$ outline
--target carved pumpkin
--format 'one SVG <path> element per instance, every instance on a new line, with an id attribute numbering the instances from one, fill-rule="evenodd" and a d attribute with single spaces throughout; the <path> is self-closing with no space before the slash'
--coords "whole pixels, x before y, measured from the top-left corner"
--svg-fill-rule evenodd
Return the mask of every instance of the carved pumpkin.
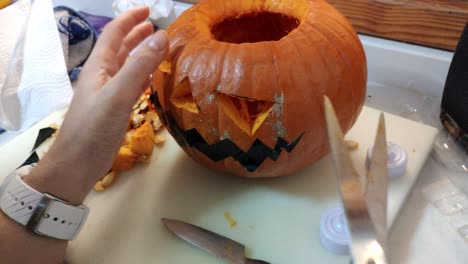
<path id="1" fill-rule="evenodd" d="M 348 131 L 358 117 L 364 101 L 367 74 L 365 54 L 357 35 L 348 21 L 324 0 L 264 0 L 260 1 L 234 0 L 205 0 L 183 13 L 168 29 L 171 44 L 167 60 L 155 73 L 153 83 L 157 90 L 155 98 L 159 114 L 176 140 L 192 158 L 214 169 L 246 177 L 270 177 L 290 174 L 320 159 L 328 153 L 328 148 L 322 100 L 325 93 L 336 106 L 337 115 L 344 130 Z"/>

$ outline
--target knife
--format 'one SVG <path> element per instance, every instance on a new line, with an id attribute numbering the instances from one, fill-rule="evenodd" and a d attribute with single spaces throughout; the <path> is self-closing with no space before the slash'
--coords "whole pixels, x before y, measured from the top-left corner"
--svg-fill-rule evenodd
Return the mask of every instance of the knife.
<path id="1" fill-rule="evenodd" d="M 203 228 L 177 220 L 165 218 L 162 218 L 161 221 L 167 228 L 179 237 L 212 255 L 223 260 L 228 263 L 235 264 L 269 264 L 269 262 L 260 260 L 250 259 L 245 256 L 245 246 L 235 241 Z"/>
<path id="2" fill-rule="evenodd" d="M 374 143 L 374 148 L 370 165 L 366 178 L 364 192 L 368 207 L 369 212 L 377 234 L 377 239 L 385 251 L 386 247 L 387 235 L 387 197 L 388 187 L 387 146 L 385 123 L 383 114 L 381 114 L 379 120 L 376 137 Z"/>
<path id="3" fill-rule="evenodd" d="M 342 200 L 351 240 L 350 247 L 354 263 L 359 264 L 388 264 L 385 252 L 387 235 L 386 228 L 387 196 L 387 155 L 384 119 L 383 115 L 380 116 L 379 125 L 375 142 L 370 168 L 367 175 L 359 175 L 354 166 L 351 158 L 344 141 L 344 135 L 342 131 L 333 107 L 328 97 L 324 96 L 324 102 L 325 114 L 331 157 L 334 167 L 338 190 Z"/>

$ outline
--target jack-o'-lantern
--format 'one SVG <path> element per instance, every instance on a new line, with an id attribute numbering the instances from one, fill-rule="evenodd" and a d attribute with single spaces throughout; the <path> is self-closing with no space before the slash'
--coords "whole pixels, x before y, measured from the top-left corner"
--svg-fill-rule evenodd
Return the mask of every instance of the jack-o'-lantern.
<path id="1" fill-rule="evenodd" d="M 214 169 L 246 177 L 270 177 L 290 174 L 320 159 L 328 153 L 328 147 L 323 107 L 323 96 L 327 95 L 333 103 L 344 131 L 349 130 L 358 117 L 364 101 L 367 73 L 365 54 L 357 35 L 348 21 L 324 0 L 248 0 L 205 0 L 186 11 L 169 27 L 170 49 L 165 63 L 154 74 L 153 84 L 157 91 L 155 99 L 160 116 L 175 139 L 192 158 Z"/>

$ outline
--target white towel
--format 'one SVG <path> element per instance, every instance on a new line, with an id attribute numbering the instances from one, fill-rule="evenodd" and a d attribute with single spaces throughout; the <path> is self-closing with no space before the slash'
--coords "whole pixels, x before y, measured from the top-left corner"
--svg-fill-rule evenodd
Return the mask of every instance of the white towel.
<path id="1" fill-rule="evenodd" d="M 150 7 L 150 12 L 149 19 L 154 22 L 160 18 L 165 18 L 170 16 L 174 4 L 172 0 L 116 0 L 113 4 L 113 8 L 116 15 L 119 15 L 124 12 L 135 8 L 141 6 L 146 6 Z"/>
<path id="2" fill-rule="evenodd" d="M 51 0 L 20 0 L 0 11 L 0 25 L 5 25 L 0 32 L 0 127 L 13 131 L 23 131 L 56 110 L 66 108 L 69 104 L 73 93 L 67 72 L 61 43 L 53 11 Z"/>

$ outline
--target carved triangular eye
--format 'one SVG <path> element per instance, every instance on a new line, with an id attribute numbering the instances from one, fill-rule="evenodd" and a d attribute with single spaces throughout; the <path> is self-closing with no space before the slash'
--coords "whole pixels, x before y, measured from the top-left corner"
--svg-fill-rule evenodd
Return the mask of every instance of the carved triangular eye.
<path id="1" fill-rule="evenodd" d="M 173 105 L 178 108 L 184 109 L 190 112 L 197 114 L 199 113 L 199 110 L 197 105 L 192 95 L 191 86 L 188 78 L 184 78 L 183 81 L 178 84 L 173 91 L 172 96 L 171 94 L 170 100 Z"/>
<path id="2" fill-rule="evenodd" d="M 259 127 L 261 126 L 272 110 L 274 102 L 245 98 L 233 95 L 228 95 L 220 93 L 217 93 L 218 101 L 221 107 L 228 117 L 232 119 L 235 124 L 245 132 L 251 136 L 255 134 Z"/>

